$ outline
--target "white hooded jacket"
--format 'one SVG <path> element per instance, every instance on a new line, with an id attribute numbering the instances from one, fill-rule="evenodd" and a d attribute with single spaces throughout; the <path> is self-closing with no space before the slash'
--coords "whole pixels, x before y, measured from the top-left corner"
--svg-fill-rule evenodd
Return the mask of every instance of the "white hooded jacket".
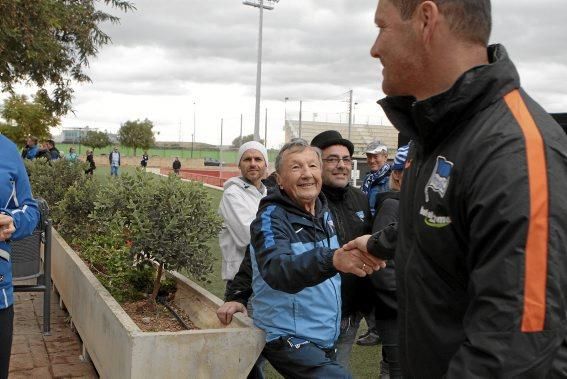
<path id="1" fill-rule="evenodd" d="M 224 192 L 219 207 L 219 214 L 224 220 L 222 229 L 219 234 L 219 242 L 222 254 L 222 262 L 221 275 L 223 280 L 232 280 L 238 271 L 247 247 L 250 242 L 250 225 L 255 218 L 260 201 L 267 194 L 267 190 L 263 183 L 260 190 L 241 177 L 233 177 L 226 181 L 224 185 Z"/>

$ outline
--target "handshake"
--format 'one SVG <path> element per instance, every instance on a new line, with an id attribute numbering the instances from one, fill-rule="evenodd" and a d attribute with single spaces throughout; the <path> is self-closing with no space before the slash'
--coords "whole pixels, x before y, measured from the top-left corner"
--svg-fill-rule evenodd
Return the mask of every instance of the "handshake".
<path id="1" fill-rule="evenodd" d="M 370 235 L 364 235 L 349 242 L 342 247 L 336 250 L 333 256 L 333 265 L 337 271 L 345 273 L 351 273 L 361 277 L 372 274 L 374 272 L 386 267 L 386 261 L 378 258 L 370 254 L 367 249 L 367 245 Z"/>

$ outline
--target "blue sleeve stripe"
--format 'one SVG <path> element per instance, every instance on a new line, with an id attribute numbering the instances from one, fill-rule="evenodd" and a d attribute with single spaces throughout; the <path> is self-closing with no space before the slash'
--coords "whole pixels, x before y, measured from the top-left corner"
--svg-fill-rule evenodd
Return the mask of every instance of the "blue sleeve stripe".
<path id="1" fill-rule="evenodd" d="M 264 248 L 269 248 L 275 245 L 274 234 L 272 230 L 271 214 L 276 208 L 275 204 L 271 206 L 268 206 L 261 216 L 262 223 L 261 224 L 261 231 L 264 238 Z"/>

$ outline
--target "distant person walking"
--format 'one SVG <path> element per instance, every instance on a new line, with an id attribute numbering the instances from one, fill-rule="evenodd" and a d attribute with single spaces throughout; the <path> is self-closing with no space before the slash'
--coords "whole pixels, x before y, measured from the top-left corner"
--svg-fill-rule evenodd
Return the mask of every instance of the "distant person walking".
<path id="1" fill-rule="evenodd" d="M 68 161 L 71 162 L 77 162 L 78 160 L 78 155 L 76 152 L 75 148 L 71 147 L 69 150 L 69 153 L 66 154 L 64 158 Z"/>
<path id="2" fill-rule="evenodd" d="M 96 165 L 94 159 L 94 155 L 92 150 L 87 150 L 87 153 L 86 160 L 89 165 L 89 168 L 84 172 L 88 175 L 93 175 L 95 168 L 96 170 Z"/>
<path id="3" fill-rule="evenodd" d="M 114 147 L 113 151 L 109 154 L 109 160 L 111 171 L 111 176 L 118 176 L 118 171 L 121 164 L 121 155 L 118 149 L 118 147 Z"/>
<path id="4" fill-rule="evenodd" d="M 178 157 L 175 157 L 175 160 L 173 162 L 172 167 L 176 175 L 180 175 L 179 174 L 181 167 L 181 163 Z"/>
<path id="5" fill-rule="evenodd" d="M 49 159 L 51 160 L 55 160 L 60 159 L 61 155 L 59 151 L 55 146 L 55 144 L 54 140 L 50 139 L 46 141 L 46 143 L 47 149 L 49 153 Z"/>
<path id="6" fill-rule="evenodd" d="M 146 150 L 145 152 L 144 150 L 144 154 L 142 156 L 141 163 L 140 161 L 141 166 L 143 169 L 145 171 L 147 167 L 149 159 L 149 157 Z"/>

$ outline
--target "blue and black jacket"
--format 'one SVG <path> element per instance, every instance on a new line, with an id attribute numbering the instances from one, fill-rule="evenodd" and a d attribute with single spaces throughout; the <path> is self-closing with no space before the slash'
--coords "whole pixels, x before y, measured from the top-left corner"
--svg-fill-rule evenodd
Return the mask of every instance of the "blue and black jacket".
<path id="1" fill-rule="evenodd" d="M 29 180 L 23 162 L 15 145 L 5 137 L 0 134 L 0 212 L 13 218 L 16 231 L 11 235 L 11 240 L 21 239 L 31 234 L 35 228 L 39 219 L 39 213 L 36 201 L 32 197 Z M 5 309 L 13 304 L 12 265 L 10 259 L 11 248 L 9 242 L 0 241 L 0 309 Z"/>
<path id="2" fill-rule="evenodd" d="M 332 263 L 333 254 L 339 245 L 332 217 L 324 195 L 320 194 L 316 204 L 316 211 L 314 216 L 301 209 L 283 192 L 276 187 L 261 201 L 257 217 L 251 225 L 251 255 L 253 274 L 253 315 L 255 325 L 266 332 L 266 341 L 270 342 L 281 337 L 294 337 L 311 342 L 323 348 L 331 348 L 340 334 L 341 306 L 341 280 Z"/>

